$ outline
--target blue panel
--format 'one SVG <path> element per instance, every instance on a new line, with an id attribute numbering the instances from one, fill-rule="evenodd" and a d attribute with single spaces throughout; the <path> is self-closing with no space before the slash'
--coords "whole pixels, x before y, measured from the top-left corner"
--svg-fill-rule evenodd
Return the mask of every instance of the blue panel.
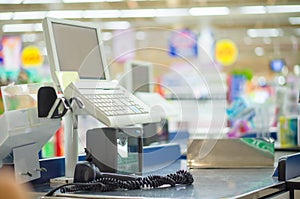
<path id="1" fill-rule="evenodd" d="M 150 146 L 144 147 L 143 160 L 143 173 L 156 168 L 161 168 L 171 164 L 181 158 L 180 147 L 178 144 L 165 144 L 167 145 Z"/>
<path id="2" fill-rule="evenodd" d="M 289 155 L 286 161 L 286 180 L 300 176 L 300 153 L 296 153 L 298 154 L 294 154 L 290 156 Z"/>
<path id="3" fill-rule="evenodd" d="M 278 180 L 283 181 L 284 181 L 300 176 L 300 153 L 296 153 L 296 154 L 289 155 L 280 157 L 279 162 L 278 160 L 278 165 L 274 171 L 273 173 L 273 177 L 278 177 Z"/>
<path id="4" fill-rule="evenodd" d="M 38 184 L 42 183 L 49 182 L 49 180 L 54 178 L 61 177 L 65 175 L 65 158 L 63 157 L 56 157 L 58 158 L 41 159 L 40 162 L 40 167 L 43 168 L 47 169 L 47 172 L 41 172 L 41 178 L 32 181 L 33 184 Z M 79 157 L 79 161 L 81 161 L 85 160 L 85 155 L 80 155 Z"/>

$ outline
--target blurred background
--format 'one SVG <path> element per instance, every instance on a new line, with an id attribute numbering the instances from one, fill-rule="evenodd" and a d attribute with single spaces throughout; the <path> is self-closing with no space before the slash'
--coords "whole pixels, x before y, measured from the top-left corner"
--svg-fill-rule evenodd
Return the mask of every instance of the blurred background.
<path id="1" fill-rule="evenodd" d="M 38 47 L 42 55 L 46 57 L 45 45 L 42 33 L 41 20 L 47 16 L 61 18 L 75 19 L 83 21 L 91 21 L 101 23 L 104 38 L 107 49 L 108 58 L 114 59 L 113 50 L 113 35 L 118 30 L 135 29 L 135 34 L 130 39 L 135 40 L 135 47 L 138 48 L 150 46 L 167 49 L 171 31 L 187 28 L 199 37 L 203 33 L 209 33 L 213 42 L 226 38 L 232 40 L 238 48 L 239 55 L 234 64 L 222 68 L 223 72 L 230 73 L 233 68 L 250 68 L 255 75 L 261 75 L 269 78 L 275 75 L 268 65 L 272 59 L 284 59 L 288 70 L 292 73 L 295 65 L 299 64 L 299 40 L 300 6 L 298 1 L 278 0 L 255 1 L 229 0 L 153 0 L 145 1 L 139 0 L 16 0 L 0 0 L 0 35 L 2 39 L 2 47 L 6 48 L 6 36 L 15 36 L 20 37 L 21 43 L 19 48 L 23 49 L 27 46 L 32 45 Z M 152 59 L 168 65 L 178 61 L 171 56 L 161 56 L 161 54 L 137 53 L 136 59 Z M 3 55 L 7 60 L 6 54 L 2 52 L 0 64 L 9 70 L 8 65 L 9 60 L 3 61 Z M 47 59 L 43 59 L 40 67 L 47 66 Z M 20 63 L 18 67 L 23 67 L 25 63 Z"/>
<path id="2" fill-rule="evenodd" d="M 278 127 L 280 115 L 288 118 L 298 116 L 298 110 L 300 63 L 299 49 L 300 35 L 300 2 L 295 0 L 256 0 L 252 1 L 238 0 L 60 0 L 0 0 L 0 81 L 2 86 L 7 85 L 13 82 L 17 84 L 40 82 L 52 82 L 49 67 L 41 22 L 44 17 L 51 17 L 99 23 L 102 28 L 105 51 L 107 57 L 112 78 L 117 79 L 122 78 L 125 63 L 130 60 L 142 60 L 153 64 L 153 77 L 155 84 L 155 90 L 168 100 L 185 99 L 180 106 L 188 112 L 180 119 L 182 124 L 186 124 L 192 133 L 205 132 L 202 128 L 209 128 L 216 123 L 221 128 L 234 126 L 235 122 L 240 119 L 249 123 L 254 118 L 251 114 L 251 108 L 264 112 L 258 105 L 264 105 L 268 107 L 267 111 L 271 115 L 263 115 L 267 118 L 266 124 L 256 126 Z M 236 111 L 234 102 L 241 98 L 250 101 L 241 112 Z M 243 128 L 236 132 L 232 132 L 232 136 L 237 137 L 248 131 L 248 125 L 239 122 Z M 188 89 L 178 89 L 175 94 L 169 91 L 186 85 Z M 176 129 L 177 122 L 168 124 L 170 129 Z M 196 103 L 198 107 L 198 112 L 193 108 Z"/>

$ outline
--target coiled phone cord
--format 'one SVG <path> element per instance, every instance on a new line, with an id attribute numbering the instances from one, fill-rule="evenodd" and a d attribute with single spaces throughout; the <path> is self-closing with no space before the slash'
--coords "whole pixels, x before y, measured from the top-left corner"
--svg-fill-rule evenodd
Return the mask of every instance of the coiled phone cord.
<path id="1" fill-rule="evenodd" d="M 175 173 L 166 175 L 168 176 L 151 175 L 143 178 L 139 177 L 135 179 L 129 180 L 122 180 L 111 177 L 105 177 L 101 176 L 97 179 L 87 183 L 70 183 L 62 185 L 48 192 L 45 196 L 52 196 L 58 189 L 62 193 L 74 193 L 84 191 L 96 191 L 101 192 L 112 191 L 118 189 L 130 190 L 137 189 L 151 189 L 159 187 L 166 185 L 173 187 L 177 184 L 182 184 L 191 185 L 194 181 L 192 174 L 184 170 L 180 170 Z"/>

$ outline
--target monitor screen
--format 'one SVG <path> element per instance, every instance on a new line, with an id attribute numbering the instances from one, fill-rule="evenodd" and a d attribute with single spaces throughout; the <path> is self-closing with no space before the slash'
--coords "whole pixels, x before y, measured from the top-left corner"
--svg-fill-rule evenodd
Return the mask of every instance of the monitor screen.
<path id="1" fill-rule="evenodd" d="M 151 83 L 150 82 L 149 75 L 150 69 L 148 65 L 145 65 L 133 63 L 132 66 L 132 91 L 135 92 L 150 92 Z"/>
<path id="2" fill-rule="evenodd" d="M 285 61 L 282 59 L 274 59 L 270 61 L 270 67 L 272 71 L 277 72 L 282 72 L 282 68 L 283 69 L 285 65 Z"/>
<path id="3" fill-rule="evenodd" d="M 52 26 L 54 39 L 55 43 L 57 56 L 59 64 L 59 71 L 74 71 L 78 72 L 80 78 L 105 79 L 105 76 L 102 56 L 97 33 L 98 33 L 96 28 L 73 25 L 55 22 L 52 22 Z"/>

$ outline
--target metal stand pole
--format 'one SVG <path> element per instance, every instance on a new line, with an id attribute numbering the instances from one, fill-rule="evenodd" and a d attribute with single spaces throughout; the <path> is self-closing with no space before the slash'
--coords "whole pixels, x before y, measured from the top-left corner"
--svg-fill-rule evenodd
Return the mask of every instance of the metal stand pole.
<path id="1" fill-rule="evenodd" d="M 64 139 L 65 159 L 65 177 L 69 178 L 73 178 L 76 164 L 78 160 L 78 131 L 77 127 L 78 123 L 77 116 L 72 111 L 68 111 L 64 117 Z"/>

